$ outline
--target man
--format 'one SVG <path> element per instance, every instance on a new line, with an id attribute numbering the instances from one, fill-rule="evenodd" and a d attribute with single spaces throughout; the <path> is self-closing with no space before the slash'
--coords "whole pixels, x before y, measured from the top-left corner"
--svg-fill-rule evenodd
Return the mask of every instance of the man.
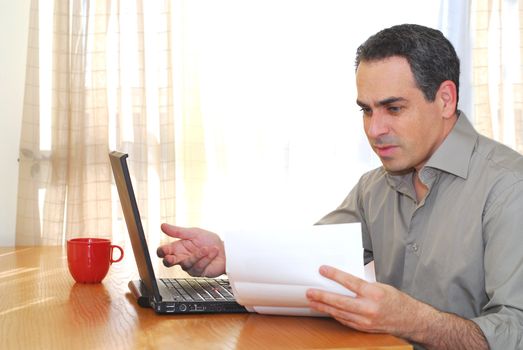
<path id="1" fill-rule="evenodd" d="M 365 174 L 340 206 L 318 223 L 361 222 L 366 261 L 375 260 L 377 283 L 369 283 L 332 267 L 322 265 L 320 273 L 353 291 L 357 296 L 349 297 L 313 289 L 306 292 L 311 307 L 331 315 L 344 325 L 367 332 L 386 332 L 409 340 L 419 347 L 441 349 L 523 349 L 523 186 L 523 157 L 510 149 L 478 134 L 457 106 L 459 90 L 459 60 L 451 44 L 439 31 L 417 25 L 399 25 L 384 30 L 371 37 L 358 48 L 356 60 L 357 104 L 362 108 L 364 129 L 371 146 L 384 165 Z M 163 224 L 162 229 L 166 234 L 182 239 L 157 249 L 167 266 L 179 264 L 192 275 L 216 276 L 225 272 L 225 256 L 223 244 L 216 234 L 204 230 L 180 228 Z"/>

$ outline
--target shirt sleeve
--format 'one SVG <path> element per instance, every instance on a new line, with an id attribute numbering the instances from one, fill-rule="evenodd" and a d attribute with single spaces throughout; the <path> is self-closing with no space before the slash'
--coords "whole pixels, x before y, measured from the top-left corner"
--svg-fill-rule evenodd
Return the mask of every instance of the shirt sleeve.
<path id="1" fill-rule="evenodd" d="M 364 263 L 366 264 L 373 260 L 372 246 L 366 223 L 364 219 L 363 210 L 361 203 L 364 178 L 363 176 L 358 183 L 340 205 L 334 210 L 326 215 L 315 224 L 317 225 L 321 225 L 345 223 L 352 223 L 357 222 L 361 223 L 362 233 L 362 239 L 364 251 Z"/>
<path id="2" fill-rule="evenodd" d="M 483 218 L 484 228 L 483 232 L 485 248 L 484 258 L 485 280 L 485 288 L 489 301 L 483 308 L 480 316 L 472 319 L 482 330 L 489 344 L 491 349 L 523 349 L 523 251 L 522 247 L 523 239 L 523 181 L 520 181 L 504 190 L 494 194 L 487 204 Z"/>

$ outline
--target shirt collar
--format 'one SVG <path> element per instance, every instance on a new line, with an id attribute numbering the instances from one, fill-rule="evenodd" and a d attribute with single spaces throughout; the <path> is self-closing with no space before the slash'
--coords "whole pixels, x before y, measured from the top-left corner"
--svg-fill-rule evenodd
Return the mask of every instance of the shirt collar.
<path id="1" fill-rule="evenodd" d="M 478 138 L 478 134 L 463 112 L 458 111 L 458 119 L 452 130 L 440 146 L 424 166 L 437 169 L 453 174 L 462 178 L 466 179 L 468 175 L 470 159 Z"/>

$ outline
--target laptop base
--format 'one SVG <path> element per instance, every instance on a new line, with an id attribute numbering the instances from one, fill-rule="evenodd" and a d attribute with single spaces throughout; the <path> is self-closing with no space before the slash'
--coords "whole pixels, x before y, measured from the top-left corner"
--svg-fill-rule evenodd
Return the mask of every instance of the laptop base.
<path id="1" fill-rule="evenodd" d="M 156 312 L 162 314 L 176 314 L 199 313 L 244 313 L 248 312 L 245 308 L 234 301 L 227 302 L 223 301 L 215 302 L 204 301 L 206 302 L 192 301 L 169 301 L 168 299 L 164 299 L 159 303 L 154 302 L 154 298 L 148 293 L 145 285 L 139 280 L 133 280 L 128 283 L 129 289 L 138 303 L 138 305 L 144 308 L 152 308 Z"/>

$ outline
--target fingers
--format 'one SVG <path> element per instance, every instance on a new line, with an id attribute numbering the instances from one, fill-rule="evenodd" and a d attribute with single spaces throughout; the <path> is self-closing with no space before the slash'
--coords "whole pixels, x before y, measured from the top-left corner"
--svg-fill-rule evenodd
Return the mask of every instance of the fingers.
<path id="1" fill-rule="evenodd" d="M 175 265 L 179 262 L 179 259 L 176 259 L 176 256 L 172 255 L 165 255 L 163 258 L 162 263 L 163 261 L 164 266 L 169 267 L 171 267 Z"/>
<path id="2" fill-rule="evenodd" d="M 368 306 L 364 299 L 357 298 L 363 296 L 369 283 L 355 276 L 330 266 L 320 266 L 320 274 L 327 278 L 337 282 L 355 294 L 355 297 L 334 293 L 316 289 L 309 289 L 306 294 L 313 308 L 339 318 L 348 319 L 347 314 L 356 314 L 365 313 Z"/>
<path id="3" fill-rule="evenodd" d="M 336 282 L 337 282 L 356 294 L 356 295 L 360 295 L 364 294 L 366 288 L 369 282 L 331 266 L 325 265 L 321 266 L 319 271 L 321 275 Z"/>
<path id="4" fill-rule="evenodd" d="M 309 306 L 313 309 L 319 312 L 324 313 L 329 315 L 341 323 L 349 326 L 353 328 L 363 330 L 365 327 L 362 325 L 368 326 L 368 319 L 364 316 L 357 313 L 351 311 L 338 308 L 331 305 L 320 302 L 315 301 L 311 301 Z"/>
<path id="5" fill-rule="evenodd" d="M 190 239 L 195 238 L 197 234 L 194 229 L 176 226 L 165 223 L 164 222 L 161 226 L 161 230 L 170 237 L 184 239 Z"/>
<path id="6" fill-rule="evenodd" d="M 156 253 L 159 258 L 163 258 L 166 257 L 167 254 L 166 249 L 168 250 L 169 248 L 168 249 L 167 245 L 163 245 L 165 246 L 159 246 L 157 249 Z"/>
<path id="7" fill-rule="evenodd" d="M 202 254 L 203 256 L 198 260 L 197 260 L 191 265 L 186 264 L 184 260 L 181 265 L 183 269 L 192 276 L 215 277 L 208 274 L 207 268 L 218 255 L 218 248 L 212 247 L 206 254 Z"/>
<path id="8" fill-rule="evenodd" d="M 316 289 L 310 289 L 306 291 L 306 296 L 309 300 L 311 304 L 311 307 L 319 307 L 322 311 L 333 315 L 333 310 L 346 310 L 352 313 L 359 313 L 364 311 L 364 306 L 361 301 L 353 297 L 324 291 Z"/>
<path id="9" fill-rule="evenodd" d="M 172 255 L 177 255 L 176 253 L 179 248 L 177 250 L 176 245 L 178 243 L 170 243 L 158 247 L 156 251 L 157 256 L 160 258 L 164 258 L 168 257 Z"/>
<path id="10" fill-rule="evenodd" d="M 178 265 L 191 276 L 206 276 L 207 272 L 207 268 L 218 255 L 220 250 L 216 247 L 204 247 L 193 254 L 189 256 L 171 255 L 171 254 L 163 256 L 163 264 L 167 267 L 171 267 L 175 265 Z M 160 248 L 158 250 L 160 253 Z"/>
<path id="11" fill-rule="evenodd" d="M 188 240 L 196 238 L 197 234 L 195 230 L 188 228 L 180 227 L 163 223 L 161 226 L 161 230 L 166 234 L 171 237 L 176 238 L 183 240 Z M 156 252 L 158 257 L 163 258 L 169 255 L 176 254 L 176 244 L 170 243 L 158 247 Z M 177 263 L 173 261 L 169 261 L 170 265 L 171 266 Z M 172 260 L 171 258 L 167 260 Z"/>

